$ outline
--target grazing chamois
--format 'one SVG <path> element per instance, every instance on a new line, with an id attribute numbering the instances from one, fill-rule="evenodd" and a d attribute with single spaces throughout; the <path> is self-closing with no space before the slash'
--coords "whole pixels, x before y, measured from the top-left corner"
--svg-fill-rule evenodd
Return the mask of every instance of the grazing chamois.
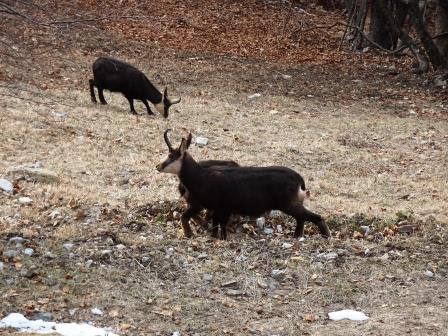
<path id="1" fill-rule="evenodd" d="M 297 173 L 289 168 L 276 166 L 268 167 L 232 167 L 204 168 L 199 165 L 187 151 L 188 144 L 191 140 L 191 132 L 187 139 L 183 138 L 178 148 L 174 150 L 168 138 L 169 129 L 164 132 L 164 138 L 169 150 L 168 158 L 156 166 L 159 172 L 176 174 L 181 182 L 200 205 L 213 212 L 213 236 L 218 238 L 218 224 L 221 229 L 221 239 L 227 239 L 226 225 L 231 214 L 258 216 L 267 211 L 277 209 L 295 218 L 297 223 L 294 237 L 298 237 L 303 235 L 305 220 L 315 223 L 323 236 L 330 237 L 330 230 L 321 216 L 310 211 L 303 206 L 303 202 L 307 194 L 303 178 Z M 192 214 L 190 208 L 182 214 L 182 223 L 185 233 L 192 233 L 186 232 L 185 224 L 191 218 Z"/>
<path id="2" fill-rule="evenodd" d="M 127 63 L 107 57 L 100 57 L 94 62 L 92 67 L 94 78 L 89 80 L 91 99 L 93 103 L 97 102 L 94 90 L 97 86 L 99 99 L 102 104 L 107 104 L 102 91 L 106 89 L 112 92 L 120 92 L 126 97 L 130 105 L 131 113 L 136 114 L 133 103 L 134 99 L 143 101 L 147 109 L 147 114 L 154 115 L 147 101 L 150 101 L 164 118 L 168 118 L 168 110 L 171 105 L 179 103 L 181 99 L 171 101 L 168 97 L 167 88 L 165 88 L 163 95 L 148 79 L 142 72 L 133 66 Z"/>

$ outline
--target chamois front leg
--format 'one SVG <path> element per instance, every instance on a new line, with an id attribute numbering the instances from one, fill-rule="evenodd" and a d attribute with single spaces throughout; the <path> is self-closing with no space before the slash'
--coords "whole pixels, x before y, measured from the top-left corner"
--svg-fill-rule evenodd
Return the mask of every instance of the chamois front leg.
<path id="1" fill-rule="evenodd" d="M 189 238 L 190 237 L 192 236 L 192 232 L 191 228 L 189 224 L 189 220 L 194 216 L 200 212 L 201 208 L 194 204 L 189 204 L 187 210 L 183 213 L 181 218 L 181 222 L 185 237 Z"/>
<path id="2" fill-rule="evenodd" d="M 147 101 L 148 100 L 143 99 L 142 101 L 144 104 L 147 110 L 148 115 L 154 115 L 154 114 L 151 109 Z"/>
<path id="3" fill-rule="evenodd" d="M 93 103 L 97 103 L 97 102 L 94 90 L 95 83 L 94 79 L 90 79 L 89 82 L 89 86 L 90 90 L 91 100 Z"/>

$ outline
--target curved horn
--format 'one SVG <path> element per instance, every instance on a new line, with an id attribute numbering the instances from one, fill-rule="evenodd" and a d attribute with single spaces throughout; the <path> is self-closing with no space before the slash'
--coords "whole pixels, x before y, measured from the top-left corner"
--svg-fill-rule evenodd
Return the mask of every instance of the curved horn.
<path id="1" fill-rule="evenodd" d="M 164 133 L 164 139 L 170 151 L 174 151 L 173 150 L 172 146 L 168 138 L 168 132 L 172 131 L 170 130 L 172 129 L 167 129 Z"/>
<path id="2" fill-rule="evenodd" d="M 165 87 L 164 92 L 164 98 L 168 101 L 170 105 L 172 105 L 180 103 L 181 99 L 182 98 L 175 99 L 177 100 L 172 101 L 168 98 L 168 94 L 167 87 Z"/>

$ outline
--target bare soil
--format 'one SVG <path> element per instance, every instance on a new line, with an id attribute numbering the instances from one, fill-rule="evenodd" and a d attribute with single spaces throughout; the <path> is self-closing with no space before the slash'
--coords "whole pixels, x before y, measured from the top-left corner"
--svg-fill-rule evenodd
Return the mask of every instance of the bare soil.
<path id="1" fill-rule="evenodd" d="M 355 55 L 339 52 L 314 54 L 322 45 L 337 46 L 340 27 L 323 34 L 312 25 L 327 25 L 330 16 L 320 16 L 322 9 L 310 5 L 293 15 L 289 22 L 303 22 L 299 28 L 306 30 L 303 50 L 293 44 L 295 35 L 289 35 L 259 50 L 257 21 L 282 31 L 287 10 L 278 4 L 266 7 L 263 3 L 204 2 L 186 15 L 174 14 L 173 1 L 159 1 L 144 10 L 162 14 L 150 22 L 131 20 L 72 26 L 72 30 L 30 27 L 19 32 L 13 24 L 5 26 L 11 40 L 25 50 L 36 43 L 28 73 L 19 70 L 16 63 L 5 63 L 0 90 L 0 176 L 15 182 L 15 194 L 0 193 L 0 259 L 5 265 L 0 274 L 0 317 L 15 311 L 30 316 L 37 312 L 50 312 L 57 321 L 90 321 L 99 326 L 109 326 L 122 335 L 169 335 L 175 331 L 188 335 L 444 335 L 448 327 L 447 276 L 448 133 L 446 91 L 433 89 L 426 78 L 417 77 L 405 70 L 410 60 L 392 60 L 401 72 L 391 76 L 389 64 L 375 54 Z M 325 241 L 308 225 L 305 242 L 292 239 L 293 219 L 282 215 L 267 218 L 267 225 L 274 229 L 274 235 L 265 235 L 250 218 L 234 218 L 228 242 L 212 240 L 208 231 L 195 224 L 195 238 L 184 239 L 178 217 L 185 205 L 178 198 L 176 177 L 157 173 L 155 167 L 168 153 L 161 134 L 170 127 L 175 141 L 189 132 L 209 138 L 209 144 L 203 148 L 192 145 L 191 154 L 197 159 L 231 159 L 245 165 L 285 165 L 303 174 L 312 195 L 307 206 L 326 217 L 334 237 Z M 173 107 L 168 119 L 146 116 L 143 104 L 137 103 L 138 118 L 129 114 L 127 101 L 118 94 L 106 94 L 107 106 L 91 104 L 88 89 L 91 61 L 105 53 L 137 64 L 160 88 L 167 84 L 173 96 L 182 96 L 182 103 Z M 37 164 L 58 174 L 59 183 L 32 182 L 10 174 L 12 168 Z M 341 309 L 359 309 L 371 317 L 367 322 L 329 321 L 326 313 Z M 219 28 L 250 9 L 254 15 L 229 32 Z M 2 252 L 21 249 L 31 247 L 35 255 L 7 258 Z M 80 1 L 79 11 L 98 11 L 93 2 Z M 219 16 L 222 6 L 233 6 L 234 16 Z M 15 235 L 26 239 L 22 247 L 17 247 L 8 240 Z M 31 205 L 20 204 L 18 198 L 26 195 L 34 199 Z M 196 28 L 205 22 L 219 27 L 211 31 Z M 93 306 L 105 311 L 103 317 L 90 314 Z M 272 270 L 284 270 L 284 277 L 274 278 Z M 187 37 L 200 31 L 201 43 Z M 330 251 L 338 254 L 334 260 L 325 258 Z M 237 38 L 253 41 L 240 44 L 231 39 Z M 70 251 L 63 247 L 66 242 L 75 244 Z M 35 265 L 37 274 L 25 275 Z M 369 226 L 370 232 L 364 236 L 363 226 Z"/>

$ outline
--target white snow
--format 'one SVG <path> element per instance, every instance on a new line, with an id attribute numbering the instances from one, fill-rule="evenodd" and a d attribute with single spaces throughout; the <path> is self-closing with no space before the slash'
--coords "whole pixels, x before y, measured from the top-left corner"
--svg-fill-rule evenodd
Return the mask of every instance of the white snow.
<path id="1" fill-rule="evenodd" d="M 85 323 L 81 324 L 73 323 L 65 323 L 47 322 L 40 320 L 29 320 L 21 314 L 17 313 L 12 313 L 0 321 L 0 328 L 13 328 L 17 329 L 21 332 L 32 332 L 44 334 L 51 333 L 58 333 L 64 336 L 118 336 L 118 335 L 105 330 Z"/>
<path id="2" fill-rule="evenodd" d="M 355 321 L 361 321 L 366 320 L 370 317 L 368 317 L 362 312 L 360 312 L 352 310 L 339 310 L 341 311 L 337 311 L 328 313 L 329 319 L 332 320 L 336 321 L 344 319 L 347 319 Z"/>

